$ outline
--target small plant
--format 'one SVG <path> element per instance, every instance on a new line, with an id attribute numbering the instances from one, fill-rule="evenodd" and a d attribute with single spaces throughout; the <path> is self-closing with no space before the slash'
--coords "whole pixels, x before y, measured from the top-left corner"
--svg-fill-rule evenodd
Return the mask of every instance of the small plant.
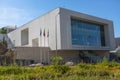
<path id="1" fill-rule="evenodd" d="M 109 63 L 108 58 L 104 57 L 102 62 L 97 64 L 100 64 L 105 66 L 109 65 L 107 64 Z"/>
<path id="2" fill-rule="evenodd" d="M 120 57 L 120 53 L 117 53 L 116 55 L 119 59 Z"/>
<path id="3" fill-rule="evenodd" d="M 86 69 L 89 70 L 87 69 L 91 70 L 89 69 L 95 69 L 95 66 L 91 64 L 81 63 L 77 65 L 80 67 L 78 68 L 82 69 Z"/>
<path id="4" fill-rule="evenodd" d="M 109 61 L 108 67 L 119 67 L 120 65 L 119 63 L 114 60 L 110 62 Z"/>
<path id="5" fill-rule="evenodd" d="M 53 67 L 56 72 L 62 74 L 63 74 L 67 73 L 70 69 L 70 67 L 65 65 L 57 65 L 59 66 L 55 66 Z"/>
<path id="6" fill-rule="evenodd" d="M 61 60 L 62 62 L 63 58 L 59 56 L 53 56 L 52 59 L 52 64 L 55 65 L 61 65 Z"/>

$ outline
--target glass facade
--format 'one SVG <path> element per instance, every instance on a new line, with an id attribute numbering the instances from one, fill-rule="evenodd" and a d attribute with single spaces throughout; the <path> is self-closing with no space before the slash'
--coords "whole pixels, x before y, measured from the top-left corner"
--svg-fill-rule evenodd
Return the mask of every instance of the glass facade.
<path id="1" fill-rule="evenodd" d="M 88 46 L 105 46 L 104 30 L 104 29 L 105 28 L 99 25 L 94 24 L 81 21 L 77 20 L 71 19 L 71 29 L 72 35 L 71 33 L 72 37 L 72 45 Z"/>

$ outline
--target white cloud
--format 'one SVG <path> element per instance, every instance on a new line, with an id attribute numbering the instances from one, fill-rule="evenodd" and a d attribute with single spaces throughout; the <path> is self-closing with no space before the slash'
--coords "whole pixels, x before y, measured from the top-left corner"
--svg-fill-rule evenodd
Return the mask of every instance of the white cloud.
<path id="1" fill-rule="evenodd" d="M 31 13 L 23 9 L 21 9 L 10 7 L 6 7 L 8 8 L 0 8 L 0 26 L 3 26 L 1 27 L 8 25 L 18 25 L 19 26 L 32 19 L 32 18 L 30 14 Z"/>

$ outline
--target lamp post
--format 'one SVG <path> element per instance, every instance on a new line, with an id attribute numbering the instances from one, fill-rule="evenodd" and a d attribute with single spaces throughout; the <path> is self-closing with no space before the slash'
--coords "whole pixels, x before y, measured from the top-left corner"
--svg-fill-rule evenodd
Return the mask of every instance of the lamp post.
<path id="1" fill-rule="evenodd" d="M 56 57 L 58 52 L 57 47 L 57 16 L 60 14 L 59 11 L 55 17 L 55 34 L 56 46 L 56 53 L 55 51 L 56 55 Z"/>

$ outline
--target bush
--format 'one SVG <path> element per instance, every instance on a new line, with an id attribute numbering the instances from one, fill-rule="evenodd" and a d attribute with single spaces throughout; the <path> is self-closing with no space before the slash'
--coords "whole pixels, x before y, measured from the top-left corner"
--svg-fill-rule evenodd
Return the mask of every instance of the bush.
<path id="1" fill-rule="evenodd" d="M 117 62 L 113 60 L 114 61 L 109 62 L 108 65 L 109 69 L 111 67 L 120 67 L 120 64 Z"/>
<path id="2" fill-rule="evenodd" d="M 102 63 L 103 64 L 107 65 L 109 62 L 108 63 L 108 58 L 104 57 Z"/>
<path id="3" fill-rule="evenodd" d="M 59 56 L 53 56 L 52 59 L 52 64 L 55 65 L 60 65 L 62 60 L 63 60 L 63 58 Z"/>
<path id="4" fill-rule="evenodd" d="M 27 67 L 11 66 L 6 66 L 2 67 L 1 65 L 0 70 L 0 80 L 119 80 L 120 76 L 120 70 L 119 63 L 117 63 L 113 61 L 114 62 L 105 63 L 105 66 L 103 63 L 95 64 L 88 64 L 82 63 L 75 66 L 58 65 L 43 66 L 32 68 Z"/>
<path id="5" fill-rule="evenodd" d="M 5 67 L 0 67 L 0 75 L 4 75 L 8 74 L 8 75 L 12 74 L 16 74 L 17 75 L 18 74 L 26 73 L 30 72 L 28 73 L 32 72 L 32 69 L 28 68 L 21 67 L 15 66 L 5 66 L 7 67 L 3 66 Z"/>
<path id="6" fill-rule="evenodd" d="M 62 74 L 63 74 L 67 73 L 70 69 L 70 67 L 65 65 L 59 65 L 57 66 L 53 66 L 53 68 L 55 71 L 56 72 Z"/>
<path id="7" fill-rule="evenodd" d="M 95 65 L 91 64 L 82 63 L 78 64 L 79 68 L 82 69 L 88 69 L 86 70 L 91 69 L 95 69 Z"/>

